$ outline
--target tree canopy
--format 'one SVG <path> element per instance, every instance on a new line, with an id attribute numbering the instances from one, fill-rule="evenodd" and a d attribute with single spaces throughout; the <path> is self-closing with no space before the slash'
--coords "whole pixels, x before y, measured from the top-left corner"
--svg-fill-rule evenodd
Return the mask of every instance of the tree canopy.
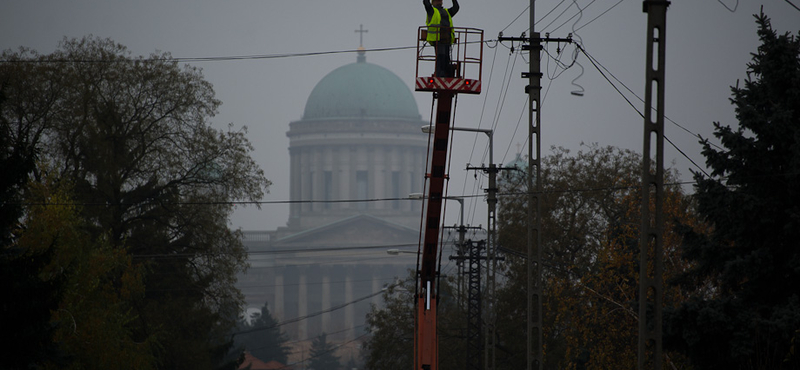
<path id="1" fill-rule="evenodd" d="M 340 358 L 334 354 L 336 347 L 327 341 L 327 333 L 322 333 L 312 341 L 309 363 L 308 367 L 312 370 L 340 370 L 342 366 L 340 362 Z"/>
<path id="2" fill-rule="evenodd" d="M 695 173 L 697 210 L 702 219 L 710 225 L 709 233 L 686 232 L 683 255 L 692 265 L 691 269 L 673 282 L 692 292 L 688 301 L 676 309 L 665 313 L 665 345 L 684 351 L 698 369 L 798 369 L 800 365 L 796 344 L 800 339 L 800 268 L 800 153 L 800 35 L 778 34 L 771 26 L 769 18 L 762 13 L 755 16 L 761 43 L 747 67 L 747 78 L 742 86 L 731 87 L 738 126 L 734 128 L 715 122 L 715 134 L 723 147 L 716 147 L 707 140 L 702 141 L 704 157 L 711 171 L 711 178 Z"/>
<path id="3" fill-rule="evenodd" d="M 242 347 L 251 354 L 263 362 L 276 361 L 286 365 L 289 353 L 288 338 L 286 334 L 282 332 L 278 322 L 272 315 L 266 302 L 258 312 L 251 315 L 249 324 L 246 320 L 240 320 L 237 331 L 234 335 L 235 342 L 238 347 Z"/>
<path id="4" fill-rule="evenodd" d="M 34 183 L 53 176 L 55 182 L 66 185 L 70 201 L 81 206 L 75 209 L 87 238 L 81 244 L 110 249 L 122 264 L 129 257 L 132 269 L 142 273 L 144 292 L 121 297 L 129 306 L 132 319 L 124 321 L 128 335 L 136 342 L 150 347 L 160 368 L 213 368 L 219 364 L 231 343 L 228 334 L 241 310 L 242 295 L 234 286 L 236 273 L 246 268 L 246 255 L 239 232 L 229 230 L 227 222 L 235 201 L 258 201 L 270 184 L 249 154 L 254 149 L 246 137 L 246 129 L 215 130 L 210 121 L 219 106 L 210 83 L 205 81 L 199 68 L 182 66 L 167 53 L 134 58 L 124 46 L 107 39 L 90 36 L 82 39 L 64 39 L 55 52 L 45 55 L 23 48 L 17 51 L 4 51 L 0 71 L 4 101 L 0 106 L 0 118 L 11 139 L 34 147 L 45 170 L 33 171 Z M 105 276 L 117 290 L 125 278 L 113 267 Z"/>
<path id="5" fill-rule="evenodd" d="M 415 274 L 411 271 L 406 278 L 386 287 L 382 296 L 383 306 L 373 305 L 366 319 L 368 338 L 364 343 L 362 349 L 366 368 L 372 370 L 385 370 L 413 368 L 415 294 Z M 438 305 L 437 326 L 439 341 L 439 368 L 443 370 L 467 369 L 464 351 L 466 347 L 465 338 L 466 323 L 465 302 L 459 302 L 454 291 L 454 283 L 450 278 L 440 280 Z"/>
<path id="6" fill-rule="evenodd" d="M 543 192 L 540 198 L 542 209 L 543 287 L 544 291 L 543 312 L 544 360 L 548 367 L 570 369 L 634 368 L 636 364 L 636 346 L 638 326 L 638 232 L 640 221 L 640 194 L 641 156 L 633 151 L 590 144 L 575 153 L 563 148 L 552 148 L 552 153 L 542 159 Z M 519 297 L 527 291 L 527 260 L 517 256 L 526 255 L 527 199 L 523 177 L 513 174 L 499 182 L 501 196 L 498 217 L 498 239 L 501 250 L 517 251 L 507 254 L 502 273 L 505 277 L 497 292 L 497 369 L 525 368 L 526 360 L 526 323 L 527 301 Z M 694 225 L 689 200 L 678 186 L 667 187 L 665 208 L 671 220 L 679 219 L 688 225 Z M 680 239 L 674 234 L 675 223 L 665 225 L 665 259 L 675 260 Z M 679 272 L 684 268 L 681 264 L 667 263 L 665 270 L 669 273 Z M 680 291 L 670 291 L 666 300 L 670 304 L 681 299 Z M 678 177 L 674 171 L 667 171 L 666 183 Z"/>

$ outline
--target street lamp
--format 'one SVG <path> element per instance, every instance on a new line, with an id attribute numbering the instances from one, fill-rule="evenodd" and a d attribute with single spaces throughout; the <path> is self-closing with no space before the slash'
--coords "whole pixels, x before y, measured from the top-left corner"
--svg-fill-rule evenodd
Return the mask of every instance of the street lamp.
<path id="1" fill-rule="evenodd" d="M 449 129 L 457 131 L 474 132 L 479 132 L 483 133 L 487 135 L 489 139 L 489 160 L 490 166 L 494 166 L 493 155 L 493 130 L 491 129 L 468 128 L 462 127 L 452 127 Z M 435 126 L 431 125 L 426 125 L 421 127 L 422 132 L 428 134 L 435 132 Z"/>
<path id="2" fill-rule="evenodd" d="M 461 258 L 464 254 L 466 227 L 464 224 L 464 198 L 456 196 L 445 196 L 441 199 L 458 201 L 460 206 L 460 217 L 458 229 L 459 233 L 458 250 L 457 249 L 458 255 Z M 458 265 L 458 297 L 461 298 L 462 292 L 463 262 L 459 260 Z M 410 199 L 424 199 L 425 197 L 423 193 L 410 193 L 408 197 Z"/>

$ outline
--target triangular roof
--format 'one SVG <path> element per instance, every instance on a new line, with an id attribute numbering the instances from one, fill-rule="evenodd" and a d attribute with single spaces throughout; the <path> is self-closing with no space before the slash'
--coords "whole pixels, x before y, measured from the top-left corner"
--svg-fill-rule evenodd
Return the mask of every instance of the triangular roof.
<path id="1" fill-rule="evenodd" d="M 272 246 L 276 248 L 287 247 L 293 247 L 299 250 L 306 248 L 312 248 L 316 249 L 329 247 L 334 248 L 338 246 L 372 246 L 386 243 L 380 241 L 389 241 L 393 244 L 418 244 L 420 231 L 367 214 L 359 214 L 335 221 L 331 223 L 284 237 L 278 240 Z"/>

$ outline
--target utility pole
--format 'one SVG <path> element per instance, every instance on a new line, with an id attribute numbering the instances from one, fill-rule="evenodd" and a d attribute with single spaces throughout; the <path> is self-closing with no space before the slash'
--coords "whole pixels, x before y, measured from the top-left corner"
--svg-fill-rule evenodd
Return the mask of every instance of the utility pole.
<path id="1" fill-rule="evenodd" d="M 467 336 L 467 369 L 481 370 L 481 359 L 483 343 L 481 336 L 481 311 L 482 307 L 481 300 L 481 251 L 485 246 L 484 241 L 479 241 L 475 246 L 471 240 L 466 243 L 468 243 L 469 256 L 468 259 L 469 269 L 467 283 L 467 319 L 468 323 L 466 332 Z"/>
<path id="2" fill-rule="evenodd" d="M 643 11 L 648 14 L 646 73 L 642 175 L 642 189 L 640 247 L 639 321 L 638 370 L 650 369 L 661 370 L 663 361 L 662 344 L 663 270 L 663 185 L 664 100 L 666 12 L 670 2 L 665 0 L 644 0 Z M 651 196 L 655 215 L 650 214 Z M 651 162 L 655 153 L 654 174 Z"/>
<path id="3" fill-rule="evenodd" d="M 541 87 L 540 55 L 542 48 L 539 37 L 539 33 L 534 31 L 535 19 L 535 0 L 530 0 L 530 30 L 529 51 L 530 59 L 526 91 L 529 96 L 529 123 L 528 170 L 526 174 L 528 197 L 527 212 L 528 222 L 527 241 L 528 263 L 528 277 L 527 354 L 527 370 L 542 370 L 544 362 L 543 355 L 542 306 L 542 270 L 541 219 L 541 192 L 542 188 L 541 171 L 541 107 L 540 103 Z"/>
<path id="4" fill-rule="evenodd" d="M 488 187 L 484 190 L 487 194 L 488 213 L 487 228 L 487 245 L 486 252 L 487 278 L 486 291 L 484 295 L 485 317 L 485 363 L 484 368 L 488 370 L 495 368 L 496 360 L 496 345 L 495 341 L 496 337 L 496 277 L 497 261 L 505 259 L 497 256 L 496 229 L 497 183 L 497 175 L 499 171 L 513 169 L 494 165 L 492 152 L 493 150 L 491 130 L 487 130 L 490 139 L 489 158 L 490 163 L 488 167 L 475 167 L 467 166 L 466 170 L 480 170 L 488 174 L 489 179 L 488 183 Z"/>
<path id="5" fill-rule="evenodd" d="M 481 282 L 480 259 L 481 251 L 484 247 L 483 242 L 473 244 L 473 240 L 465 240 L 465 235 L 468 229 L 480 229 L 480 227 L 464 226 L 464 210 L 462 197 L 443 197 L 458 201 L 460 205 L 460 225 L 446 228 L 458 229 L 459 237 L 456 257 L 451 255 L 448 259 L 457 261 L 459 268 L 458 286 L 459 293 L 457 298 L 462 299 L 462 293 L 463 265 L 466 260 L 468 264 L 467 277 L 467 322 L 466 337 L 467 346 L 466 369 L 481 370 L 480 363 L 481 343 L 480 333 L 481 329 L 481 307 L 480 292 Z"/>
<path id="6" fill-rule="evenodd" d="M 481 361 L 481 356 L 483 352 L 483 341 L 481 337 L 482 321 L 481 274 L 481 260 L 486 259 L 482 254 L 482 250 L 486 250 L 485 241 L 474 242 L 471 240 L 467 240 L 463 242 L 462 246 L 467 255 L 450 256 L 450 260 L 456 260 L 460 263 L 467 262 L 467 269 L 466 273 L 467 279 L 467 308 L 466 343 L 467 350 L 466 353 L 466 369 L 475 370 L 482 370 Z M 460 229 L 467 230 L 466 226 Z"/>
<path id="7" fill-rule="evenodd" d="M 541 42 L 572 42 L 571 36 L 567 38 L 541 38 L 539 32 L 534 32 L 535 16 L 535 0 L 531 0 L 529 20 L 531 32 L 529 37 L 504 37 L 500 33 L 498 41 L 519 41 L 528 44 L 522 46 L 522 50 L 528 50 L 530 56 L 529 71 L 521 76 L 528 79 L 528 84 L 525 88 L 525 92 L 529 95 L 529 112 L 528 167 L 526 172 L 527 192 L 527 216 L 528 220 L 527 239 L 528 280 L 527 297 L 528 301 L 527 328 L 527 370 L 542 370 L 544 363 L 543 354 L 542 303 L 543 296 L 542 285 L 542 270 L 541 215 L 541 194 L 543 189 L 541 175 L 541 106 L 540 102 L 542 74 L 540 68 L 540 58 L 542 49 Z"/>

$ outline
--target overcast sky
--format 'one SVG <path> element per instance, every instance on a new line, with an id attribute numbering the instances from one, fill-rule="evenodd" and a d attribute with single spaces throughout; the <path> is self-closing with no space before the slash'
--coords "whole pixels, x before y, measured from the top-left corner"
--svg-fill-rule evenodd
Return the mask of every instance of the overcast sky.
<path id="1" fill-rule="evenodd" d="M 148 55 L 158 49 L 179 58 L 269 55 L 354 50 L 359 46 L 358 25 L 364 25 L 364 47 L 373 49 L 415 46 L 416 28 L 425 22 L 421 0 L 174 0 L 71 0 L 5 0 L 0 7 L 0 49 L 26 46 L 45 54 L 54 51 L 60 39 L 93 35 L 111 39 L 128 47 L 134 55 Z M 288 212 L 289 186 L 288 124 L 302 118 L 305 103 L 314 85 L 335 68 L 356 61 L 355 53 L 337 53 L 329 55 L 197 62 L 223 104 L 213 122 L 217 128 L 247 126 L 255 150 L 254 157 L 273 184 L 265 198 L 261 211 L 252 207 L 236 210 L 230 225 L 247 230 L 270 230 L 287 224 Z M 711 138 L 713 121 L 736 125 L 729 87 L 746 76 L 746 65 L 759 44 L 753 14 L 758 13 L 762 3 L 746 0 L 674 0 L 668 9 L 666 37 L 666 115 L 693 133 Z M 542 141 L 545 155 L 553 145 L 578 150 L 582 142 L 642 151 L 642 119 L 582 54 L 574 67 L 565 71 L 556 68 L 555 60 L 543 56 Z M 646 19 L 641 0 L 578 0 L 574 1 L 539 0 L 535 4 L 536 31 L 560 38 L 575 32 L 590 55 L 643 99 Z M 508 163 L 526 140 L 526 97 L 520 73 L 527 70 L 527 55 L 510 54 L 510 44 L 490 44 L 484 50 L 483 95 L 460 95 L 456 115 L 456 126 L 495 128 L 495 162 Z M 454 19 L 455 25 L 485 29 L 485 39 L 494 41 L 501 30 L 507 36 L 517 36 L 528 29 L 528 0 L 460 1 L 461 10 Z M 464 171 L 467 161 L 477 166 L 485 162 L 486 136 L 456 133 L 449 195 L 483 194 L 484 178 Z M 413 88 L 416 52 L 412 49 L 367 52 L 367 61 L 388 68 Z M 797 33 L 800 28 L 800 12 L 785 1 L 764 1 L 764 10 L 778 31 Z M 666 136 L 699 165 L 705 166 L 696 137 L 667 121 Z M 683 180 L 691 180 L 690 169 L 697 169 L 671 145 L 665 144 L 666 164 L 681 171 Z M 468 224 L 485 224 L 485 208 L 480 197 L 466 204 Z M 431 93 L 413 92 L 424 121 L 430 117 Z M 570 64 L 574 47 L 562 45 L 561 61 Z M 456 223 L 457 211 L 450 209 L 445 224 Z M 572 84 L 574 78 L 585 94 L 580 98 L 569 94 L 579 88 Z M 550 44 L 546 51 L 557 58 L 557 45 Z M 628 97 L 641 111 L 643 104 L 629 93 Z M 625 87 L 615 81 L 619 89 L 627 93 Z"/>

